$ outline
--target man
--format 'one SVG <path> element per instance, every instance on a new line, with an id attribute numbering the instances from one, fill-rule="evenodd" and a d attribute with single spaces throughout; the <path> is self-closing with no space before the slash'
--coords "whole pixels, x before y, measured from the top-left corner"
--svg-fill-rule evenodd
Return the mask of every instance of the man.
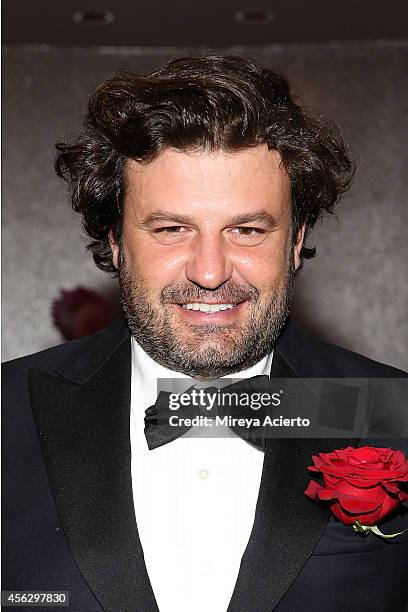
<path id="1" fill-rule="evenodd" d="M 207 56 L 179 58 L 146 77 L 126 73 L 102 84 L 91 97 L 83 131 L 74 143 L 58 143 L 57 173 L 68 181 L 73 209 L 81 213 L 96 265 L 119 278 L 125 319 L 94 335 L 7 364 L 5 447 L 5 485 L 6 565 L 3 589 L 69 591 L 71 608 L 76 612 L 117 611 L 164 612 L 196 611 L 263 612 L 366 610 L 399 612 L 406 608 L 407 533 L 387 541 L 371 535 L 365 539 L 331 516 L 327 504 L 314 504 L 305 494 L 313 455 L 359 444 L 359 439 L 265 439 L 263 447 L 249 443 L 227 427 L 219 437 L 197 437 L 194 428 L 171 440 L 148 446 L 149 408 L 155 403 L 157 378 L 193 377 L 198 382 L 224 377 L 319 378 L 401 378 L 404 373 L 305 335 L 288 320 L 295 274 L 313 251 L 304 241 L 317 219 L 330 212 L 352 179 L 353 167 L 336 128 L 308 114 L 292 98 L 285 78 L 244 58 Z M 386 534 L 401 532 L 408 526 L 402 504 L 381 525 Z M 360 442 L 381 448 L 391 446 L 388 439 Z M 404 440 L 392 440 L 393 449 L 407 449 Z"/>

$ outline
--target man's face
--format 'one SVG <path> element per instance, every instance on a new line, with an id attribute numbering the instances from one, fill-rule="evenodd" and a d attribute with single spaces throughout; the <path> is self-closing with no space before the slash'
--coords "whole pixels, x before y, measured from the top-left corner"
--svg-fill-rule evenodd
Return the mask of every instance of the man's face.
<path id="1" fill-rule="evenodd" d="M 125 197 L 122 240 L 120 245 L 110 238 L 114 264 L 118 268 L 124 312 L 133 336 L 151 357 L 166 367 L 200 378 L 214 378 L 236 372 L 255 364 L 272 349 L 287 317 L 292 292 L 294 272 L 300 264 L 299 255 L 303 239 L 303 229 L 292 238 L 290 181 L 280 162 L 279 154 L 261 145 L 236 152 L 190 152 L 168 149 L 150 163 L 142 164 L 129 160 L 127 164 L 127 193 Z"/>

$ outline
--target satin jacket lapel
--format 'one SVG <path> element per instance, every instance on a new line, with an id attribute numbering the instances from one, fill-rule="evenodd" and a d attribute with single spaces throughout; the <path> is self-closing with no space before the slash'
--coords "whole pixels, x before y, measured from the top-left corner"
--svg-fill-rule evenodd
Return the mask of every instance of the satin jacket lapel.
<path id="1" fill-rule="evenodd" d="M 277 606 L 313 552 L 329 520 L 330 514 L 326 508 L 320 508 L 303 494 L 310 478 L 307 468 L 312 464 L 311 455 L 357 444 L 358 440 L 344 439 L 275 439 L 267 440 L 262 475 L 253 528 L 249 541 L 243 556 L 237 581 L 229 607 L 227 612 L 269 612 Z M 289 364 L 279 343 L 275 350 L 271 373 L 272 378 L 291 378 L 300 375 Z"/>
<path id="2" fill-rule="evenodd" d="M 84 375 L 84 369 L 79 370 L 73 359 L 69 366 L 72 380 L 34 369 L 30 376 L 30 393 L 48 475 L 63 529 L 75 560 L 87 583 L 105 612 L 154 612 L 158 610 L 145 565 L 135 519 L 132 493 L 129 428 L 131 365 L 130 340 L 122 341 L 97 370 Z M 108 349 L 109 333 L 94 342 L 102 355 Z M 80 384 L 73 382 L 77 370 L 85 380 Z"/>

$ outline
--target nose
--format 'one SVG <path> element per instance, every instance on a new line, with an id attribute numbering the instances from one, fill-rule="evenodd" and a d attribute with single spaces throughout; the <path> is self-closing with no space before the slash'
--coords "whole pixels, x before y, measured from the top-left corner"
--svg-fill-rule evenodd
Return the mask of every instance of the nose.
<path id="1" fill-rule="evenodd" d="M 191 246 L 191 251 L 186 265 L 185 272 L 187 279 L 203 288 L 211 289 L 215 289 L 230 279 L 232 275 L 233 267 L 227 252 L 227 246 L 223 241 L 222 236 L 198 235 Z"/>

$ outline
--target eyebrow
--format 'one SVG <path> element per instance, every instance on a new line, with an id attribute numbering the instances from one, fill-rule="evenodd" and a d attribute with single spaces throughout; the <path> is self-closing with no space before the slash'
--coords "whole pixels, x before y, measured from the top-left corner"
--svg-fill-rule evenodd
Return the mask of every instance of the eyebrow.
<path id="1" fill-rule="evenodd" d="M 245 224 L 250 223 L 262 223 L 270 228 L 274 228 L 277 224 L 277 219 L 271 214 L 266 211 L 262 210 L 257 212 L 251 213 L 246 213 L 230 217 L 230 224 L 237 225 Z"/>
<path id="2" fill-rule="evenodd" d="M 232 216 L 227 218 L 227 225 L 239 225 L 251 223 L 261 223 L 271 229 L 277 226 L 277 221 L 275 217 L 265 210 L 252 213 L 245 213 Z M 157 211 L 150 214 L 140 223 L 144 227 L 149 228 L 156 222 L 168 222 L 170 221 L 182 225 L 194 225 L 195 223 L 192 217 L 187 215 L 178 215 L 170 212 L 162 211 Z"/>

